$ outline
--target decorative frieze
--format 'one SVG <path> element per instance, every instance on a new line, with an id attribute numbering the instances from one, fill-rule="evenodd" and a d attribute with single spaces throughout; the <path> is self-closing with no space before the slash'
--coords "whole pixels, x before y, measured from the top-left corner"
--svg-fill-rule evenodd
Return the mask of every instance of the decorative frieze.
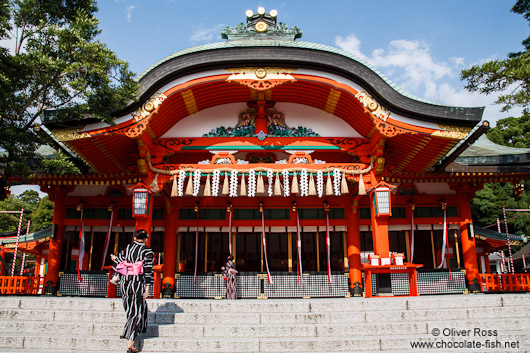
<path id="1" fill-rule="evenodd" d="M 355 96 L 374 116 L 384 121 L 386 121 L 390 115 L 390 112 L 382 107 L 378 102 L 365 91 L 361 89 Z"/>
<path id="2" fill-rule="evenodd" d="M 434 131 L 431 135 L 433 136 L 453 139 L 457 139 L 461 140 L 466 138 L 470 132 L 472 128 L 465 127 L 461 127 L 448 125 L 444 125 L 438 124 L 439 130 Z"/>
<path id="3" fill-rule="evenodd" d="M 137 122 L 143 119 L 153 112 L 167 97 L 161 92 L 157 92 L 146 102 L 138 109 L 131 114 L 135 121 Z"/>
<path id="4" fill-rule="evenodd" d="M 268 90 L 274 87 L 282 84 L 286 82 L 293 82 L 297 80 L 291 75 L 297 69 L 285 68 L 264 67 L 260 68 L 252 67 L 254 68 L 247 68 L 225 69 L 232 74 L 225 80 L 228 82 L 235 82 L 249 87 L 255 90 L 262 91 Z"/>

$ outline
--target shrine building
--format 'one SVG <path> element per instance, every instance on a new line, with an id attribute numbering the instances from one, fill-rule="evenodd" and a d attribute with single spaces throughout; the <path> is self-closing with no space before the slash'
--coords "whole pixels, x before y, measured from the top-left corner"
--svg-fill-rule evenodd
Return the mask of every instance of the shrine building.
<path id="1" fill-rule="evenodd" d="M 111 255 L 129 244 L 135 229 L 146 229 L 151 234 L 150 245 L 156 253 L 158 279 L 155 297 L 219 298 L 225 293 L 220 272 L 228 254 L 234 254 L 238 277 L 238 295 L 243 298 L 398 295 L 481 292 L 481 274 L 492 272 L 486 255 L 506 244 L 502 239 L 481 238 L 472 223 L 470 201 L 486 182 L 511 182 L 515 185 L 530 177 L 530 170 L 521 162 L 530 155 L 530 150 L 496 150 L 521 158 L 514 162 L 497 159 L 490 164 L 472 159 L 485 151 L 479 147 L 490 143 L 484 134 L 489 124 L 482 120 L 483 107 L 457 107 L 438 104 L 410 95 L 353 54 L 325 45 L 302 41 L 302 30 L 277 21 L 277 11 L 246 11 L 246 22 L 221 30 L 222 41 L 182 50 L 156 63 L 139 76 L 138 100 L 115 113 L 113 126 L 90 118 L 63 122 L 48 111 L 42 123 L 61 148 L 76 157 L 83 169 L 83 175 L 36 175 L 33 180 L 55 203 L 53 226 L 37 262 L 46 267 L 45 293 L 69 295 L 78 270 L 87 278 L 109 268 Z M 464 157 L 470 145 L 477 151 Z"/>

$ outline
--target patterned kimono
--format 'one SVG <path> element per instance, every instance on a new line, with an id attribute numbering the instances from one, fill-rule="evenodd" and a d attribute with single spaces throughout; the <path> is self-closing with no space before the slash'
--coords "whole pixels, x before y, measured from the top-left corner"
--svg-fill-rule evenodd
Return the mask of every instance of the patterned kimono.
<path id="1" fill-rule="evenodd" d="M 226 285 L 226 299 L 236 299 L 237 297 L 237 272 L 235 269 L 235 264 L 232 260 L 228 260 L 225 265 L 225 268 L 223 272 L 224 276 L 227 280 Z"/>
<path id="2" fill-rule="evenodd" d="M 131 263 L 135 263 L 139 261 L 143 261 L 143 274 L 139 275 L 121 275 L 120 286 L 122 294 L 122 302 L 127 316 L 127 320 L 121 337 L 129 340 L 133 340 L 141 333 L 146 332 L 148 309 L 147 304 L 143 296 L 146 284 L 152 284 L 153 280 L 153 251 L 143 243 L 135 241 L 119 253 L 113 265 L 114 272 L 117 270 L 116 266 L 124 261 Z"/>

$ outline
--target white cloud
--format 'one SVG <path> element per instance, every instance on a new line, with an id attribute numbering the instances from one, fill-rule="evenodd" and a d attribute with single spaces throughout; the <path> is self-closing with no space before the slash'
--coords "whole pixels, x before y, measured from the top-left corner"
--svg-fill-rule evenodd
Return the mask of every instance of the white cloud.
<path id="1" fill-rule="evenodd" d="M 193 43 L 205 43 L 219 41 L 221 37 L 220 36 L 220 31 L 225 25 L 218 25 L 211 28 L 197 28 L 195 32 L 190 36 L 189 40 Z"/>
<path id="2" fill-rule="evenodd" d="M 460 71 L 466 67 L 464 57 L 452 57 L 442 61 L 435 60 L 430 51 L 431 45 L 424 41 L 399 39 L 391 41 L 386 48 L 374 49 L 370 55 L 364 54 L 361 50 L 361 42 L 353 33 L 344 38 L 340 36 L 335 38 L 335 44 L 342 49 L 351 53 L 376 68 L 386 76 L 407 91 L 415 95 L 440 104 L 465 107 L 482 106 L 486 107 L 483 118 L 494 125 L 498 119 L 504 118 L 512 115 L 518 115 L 517 110 L 506 113 L 500 113 L 501 106 L 493 104 L 500 94 L 485 95 L 467 91 L 463 88 L 464 84 L 459 79 Z"/>
<path id="3" fill-rule="evenodd" d="M 132 11 L 137 7 L 133 5 L 131 5 L 127 7 L 126 12 L 126 16 L 127 22 L 129 22 L 130 24 L 132 17 Z"/>

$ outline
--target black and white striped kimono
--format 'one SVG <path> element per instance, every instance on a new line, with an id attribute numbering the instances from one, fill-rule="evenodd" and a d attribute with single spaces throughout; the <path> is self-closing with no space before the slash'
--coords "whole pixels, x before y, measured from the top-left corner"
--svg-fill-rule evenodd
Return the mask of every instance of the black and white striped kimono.
<path id="1" fill-rule="evenodd" d="M 116 271 L 116 266 L 124 261 L 131 263 L 135 263 L 139 261 L 143 261 L 143 275 L 121 275 L 120 283 L 120 287 L 122 294 L 122 302 L 127 316 L 127 320 L 121 337 L 125 338 L 129 340 L 133 340 L 141 333 L 146 332 L 148 309 L 147 304 L 143 296 L 146 284 L 152 284 L 153 280 L 153 251 L 143 243 L 135 241 L 119 253 L 113 264 L 114 271 Z"/>
<path id="2" fill-rule="evenodd" d="M 226 280 L 226 299 L 237 299 L 237 271 L 235 268 L 235 264 L 232 260 L 228 260 L 225 265 L 225 268 L 223 272 L 224 276 Z"/>

